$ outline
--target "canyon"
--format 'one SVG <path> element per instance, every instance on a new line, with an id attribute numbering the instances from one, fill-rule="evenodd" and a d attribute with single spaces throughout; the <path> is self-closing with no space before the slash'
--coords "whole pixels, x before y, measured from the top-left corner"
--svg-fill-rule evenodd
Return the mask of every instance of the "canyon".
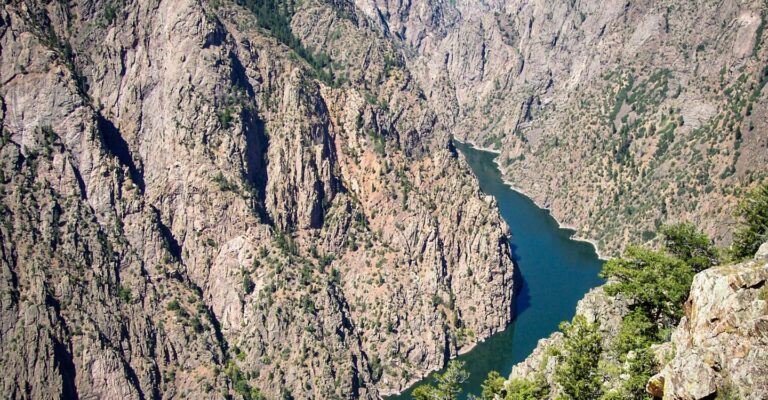
<path id="1" fill-rule="evenodd" d="M 1 391 L 7 398 L 377 398 L 398 393 L 478 343 L 504 330 L 513 320 L 520 280 L 507 225 L 493 196 L 485 193 L 451 137 L 496 151 L 502 177 L 607 256 L 619 255 L 631 242 L 657 246 L 656 230 L 664 223 L 689 219 L 725 247 L 732 241 L 733 211 L 740 197 L 768 177 L 766 3 L 760 0 L 704 2 L 493 0 L 256 0 L 252 1 L 80 0 L 64 2 L 13 0 L 0 6 L 0 339 Z M 696 278 L 687 315 L 671 340 L 679 351 L 654 380 L 669 393 L 685 388 L 688 368 L 720 382 L 726 379 L 706 355 L 765 328 L 744 323 L 759 313 L 764 267 L 759 258 L 738 268 L 725 266 Z M 619 316 L 623 305 L 608 303 L 595 288 L 578 307 L 578 314 Z M 725 365 L 734 386 L 750 389 L 748 364 Z M 711 312 L 734 318 L 735 333 L 701 316 Z M 522 376 L 536 367 L 531 360 L 512 371 Z"/>
<path id="2" fill-rule="evenodd" d="M 665 222 L 689 220 L 704 228 L 722 246 L 729 244 L 733 209 L 740 194 L 766 178 L 768 161 L 767 108 L 764 88 L 768 80 L 765 26 L 768 16 L 768 7 L 763 0 L 718 2 L 590 1 L 555 2 L 543 0 L 423 1 L 356 0 L 361 9 L 408 49 L 410 66 L 443 121 L 451 125 L 455 137 L 501 153 L 498 161 L 506 179 L 548 210 L 565 225 L 576 229 L 578 237 L 595 241 L 605 256 L 619 255 L 628 243 L 654 243 L 654 232 Z"/>

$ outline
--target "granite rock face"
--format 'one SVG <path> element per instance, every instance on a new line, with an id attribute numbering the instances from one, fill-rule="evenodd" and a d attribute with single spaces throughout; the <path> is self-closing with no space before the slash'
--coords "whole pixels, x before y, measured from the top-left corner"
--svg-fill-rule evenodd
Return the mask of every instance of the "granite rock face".
<path id="1" fill-rule="evenodd" d="M 686 314 L 673 334 L 669 344 L 658 351 L 659 357 L 670 350 L 674 356 L 650 382 L 660 382 L 659 388 L 664 399 L 703 399 L 718 394 L 727 394 L 745 399 L 763 399 L 768 397 L 768 284 L 768 263 L 765 258 L 736 265 L 714 268 L 698 274 L 694 280 L 690 296 L 685 307 Z"/>
<path id="2" fill-rule="evenodd" d="M 368 24 L 353 5 L 342 2 L 304 1 L 291 18 L 292 30 L 309 48 L 320 42 L 348 80 L 342 85 L 321 82 L 311 66 L 261 28 L 251 12 L 228 2 L 138 0 L 119 3 L 90 0 L 69 2 L 14 1 L 0 6 L 0 220 L 0 280 L 2 393 L 9 398 L 202 398 L 230 396 L 252 398 L 378 398 L 439 367 L 465 347 L 502 329 L 511 319 L 514 268 L 507 241 L 508 228 L 479 189 L 463 160 L 444 146 L 448 135 L 391 42 Z"/>

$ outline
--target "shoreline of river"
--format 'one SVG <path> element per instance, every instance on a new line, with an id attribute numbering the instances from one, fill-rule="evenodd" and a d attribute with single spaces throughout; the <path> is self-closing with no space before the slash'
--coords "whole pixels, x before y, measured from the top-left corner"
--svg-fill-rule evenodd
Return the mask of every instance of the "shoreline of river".
<path id="1" fill-rule="evenodd" d="M 592 239 L 578 235 L 578 228 L 574 226 L 563 223 L 553 213 L 550 207 L 541 204 L 530 194 L 515 185 L 505 177 L 497 156 L 493 161 L 499 171 L 503 183 L 511 189 L 529 198 L 540 208 L 547 210 L 560 228 L 574 231 L 572 239 L 576 241 L 588 243 L 593 247 L 598 259 L 604 261 L 608 261 L 610 258 L 604 255 L 601 251 L 597 243 Z M 500 155 L 501 151 L 480 146 L 471 140 L 461 141 L 454 138 L 457 142 L 465 144 L 474 149 Z"/>
<path id="2" fill-rule="evenodd" d="M 406 388 L 400 391 L 393 392 L 381 393 L 379 394 L 384 398 L 394 396 L 398 396 L 411 389 L 418 383 L 422 381 L 428 377 L 432 374 L 441 370 L 442 369 L 435 369 L 428 372 L 423 376 L 411 380 L 406 383 Z M 511 321 L 502 331 L 496 332 L 469 345 L 459 349 L 457 353 L 449 358 L 449 360 L 453 360 L 464 354 L 468 353 L 474 349 L 479 345 L 483 343 L 492 336 L 496 334 L 500 333 L 505 329 L 509 328 L 512 323 Z"/>
<path id="3" fill-rule="evenodd" d="M 496 333 L 467 344 L 450 356 L 451 360 L 458 358 L 467 362 L 467 371 L 473 376 L 462 387 L 468 394 L 478 394 L 482 388 L 483 379 L 493 370 L 507 375 L 515 365 L 524 360 L 541 340 L 557 330 L 557 325 L 562 321 L 570 319 L 578 301 L 586 292 L 602 283 L 597 277 L 603 260 L 595 242 L 574 237 L 576 230 L 561 223 L 552 215 L 550 210 L 541 206 L 524 191 L 517 188 L 501 175 L 501 167 L 497 159 L 498 151 L 483 148 L 471 142 L 464 142 L 456 140 L 456 144 L 479 184 L 490 183 L 486 193 L 497 198 L 499 213 L 509 225 L 509 232 L 516 232 L 515 236 L 510 238 L 510 243 L 518 247 L 517 257 L 527 258 L 525 265 L 530 274 L 525 285 L 528 289 L 526 298 L 519 299 L 520 292 L 515 293 L 515 306 L 529 311 L 525 313 L 516 312 L 512 322 Z M 431 370 L 402 382 L 399 390 L 393 388 L 379 393 L 385 400 L 409 400 L 413 389 L 423 383 L 430 383 L 429 377 L 436 372 Z M 541 294 L 553 289 L 562 289 L 561 297 L 551 301 Z M 553 282 L 552 278 L 561 275 L 569 278 Z M 531 306 L 531 293 L 537 297 Z M 592 246 L 584 246 L 584 241 Z"/>

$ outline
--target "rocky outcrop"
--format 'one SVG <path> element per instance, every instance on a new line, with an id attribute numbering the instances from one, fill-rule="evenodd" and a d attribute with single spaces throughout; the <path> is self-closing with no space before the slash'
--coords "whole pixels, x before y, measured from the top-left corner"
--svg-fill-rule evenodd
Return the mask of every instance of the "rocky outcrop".
<path id="1" fill-rule="evenodd" d="M 352 5 L 308 0 L 296 8 L 291 27 L 310 49 L 322 40 L 342 80 L 321 81 L 319 72 L 260 27 L 252 12 L 228 2 L 135 0 L 116 3 L 103 1 L 48 2 L 16 1 L 0 6 L 0 145 L 1 336 L 2 393 L 11 398 L 86 397 L 115 398 L 215 397 L 272 398 L 376 398 L 444 365 L 450 356 L 503 328 L 511 319 L 514 268 L 506 239 L 508 229 L 469 173 L 466 164 L 444 147 L 447 134 L 391 43 L 360 18 Z"/>
<path id="2" fill-rule="evenodd" d="M 755 259 L 758 260 L 768 257 L 768 243 L 763 243 L 759 248 L 755 256 Z"/>
<path id="3" fill-rule="evenodd" d="M 741 264 L 715 268 L 702 272 L 695 277 L 691 290 L 690 297 L 685 306 L 685 315 L 673 334 L 670 342 L 657 349 L 657 354 L 664 366 L 660 373 L 652 378 L 647 390 L 665 399 L 699 399 L 710 398 L 715 395 L 746 399 L 763 399 L 768 397 L 768 285 L 768 260 L 764 257 Z"/>

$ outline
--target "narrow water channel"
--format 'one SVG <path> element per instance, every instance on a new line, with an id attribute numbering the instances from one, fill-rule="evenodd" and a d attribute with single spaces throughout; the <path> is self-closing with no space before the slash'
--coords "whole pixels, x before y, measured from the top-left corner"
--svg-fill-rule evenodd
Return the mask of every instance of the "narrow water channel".
<path id="1" fill-rule="evenodd" d="M 507 377 L 513 366 L 527 357 L 535 347 L 539 339 L 545 338 L 558 329 L 559 322 L 573 318 L 576 305 L 586 292 L 602 283 L 598 276 L 602 263 L 591 244 L 571 239 L 574 231 L 560 228 L 548 211 L 540 208 L 529 198 L 505 185 L 494 161 L 496 154 L 471 148 L 467 145 L 456 143 L 457 148 L 464 154 L 483 191 L 496 198 L 502 216 L 510 226 L 512 251 L 522 277 L 519 292 L 516 298 L 516 316 L 512 324 L 504 331 L 479 344 L 471 351 L 457 358 L 466 363 L 465 367 L 470 373 L 470 378 L 466 383 L 461 398 L 465 399 L 468 394 L 480 395 L 481 384 L 491 371 L 495 370 Z M 403 400 L 410 399 L 412 388 L 400 395 L 389 397 L 388 400 Z M 429 377 L 416 385 L 431 381 Z"/>

